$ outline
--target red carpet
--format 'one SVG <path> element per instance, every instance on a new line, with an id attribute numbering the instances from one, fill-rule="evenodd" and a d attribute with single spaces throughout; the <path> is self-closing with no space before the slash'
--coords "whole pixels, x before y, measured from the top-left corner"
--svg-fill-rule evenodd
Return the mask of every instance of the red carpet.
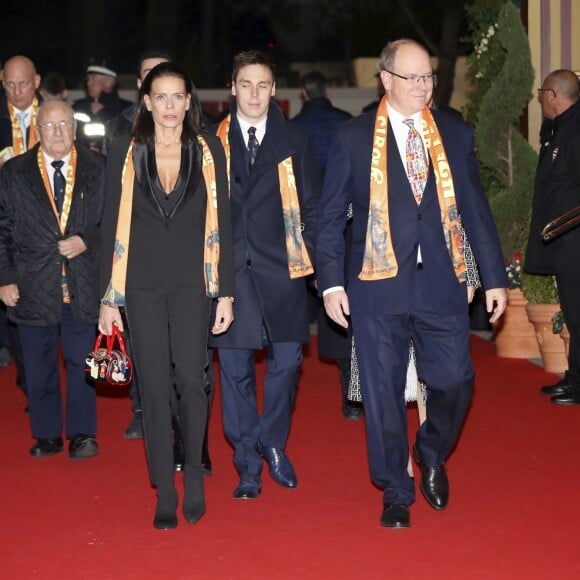
<path id="1" fill-rule="evenodd" d="M 471 342 L 477 374 L 475 398 L 459 446 L 448 462 L 451 490 L 450 506 L 443 513 L 432 510 L 419 494 L 412 508 L 412 529 L 390 531 L 379 526 L 382 494 L 368 480 L 363 422 L 351 423 L 341 418 L 337 369 L 309 355 L 305 360 L 288 451 L 299 476 L 299 489 L 288 491 L 276 485 L 264 471 L 262 496 L 255 502 L 234 501 L 230 496 L 237 482 L 230 451 L 222 433 L 219 394 L 214 402 L 210 431 L 214 475 L 206 480 L 208 512 L 198 525 L 188 526 L 181 517 L 178 530 L 163 532 L 152 528 L 155 494 L 149 487 L 142 443 L 121 438 L 130 417 L 129 398 L 116 393 L 101 393 L 98 400 L 100 456 L 85 462 L 71 462 L 65 453 L 49 459 L 33 459 L 27 455 L 31 442 L 24 397 L 14 385 L 14 368 L 0 369 L 0 440 L 2 444 L 1 481 L 0 576 L 7 579 L 208 578 L 226 579 L 383 578 L 580 578 L 577 542 L 580 507 L 576 494 L 580 477 L 580 407 L 559 408 L 538 392 L 540 386 L 558 379 L 527 361 L 496 358 L 494 346 L 474 336 Z M 416 410 L 409 409 L 410 433 L 417 428 Z"/>

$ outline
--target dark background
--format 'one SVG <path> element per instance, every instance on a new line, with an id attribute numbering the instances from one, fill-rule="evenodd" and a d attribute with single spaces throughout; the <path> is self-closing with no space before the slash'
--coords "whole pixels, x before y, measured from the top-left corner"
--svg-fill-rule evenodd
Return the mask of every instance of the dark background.
<path id="1" fill-rule="evenodd" d="M 186 0 L 79 0 L 29 1 L 3 0 L 0 15 L 1 60 L 15 54 L 25 54 L 35 62 L 41 75 L 53 70 L 63 73 L 71 89 L 81 88 L 86 66 L 91 58 L 102 61 L 119 73 L 135 73 L 137 58 L 142 51 L 153 48 L 167 50 L 188 70 L 199 88 L 226 86 L 230 78 L 232 57 L 241 50 L 256 48 L 270 52 L 278 68 L 278 85 L 296 86 L 299 78 L 288 68 L 293 61 L 331 61 L 348 62 L 353 58 L 363 56 L 377 57 L 387 40 L 404 36 L 420 40 L 435 54 L 452 59 L 470 48 L 469 43 L 462 42 L 467 33 L 464 5 L 470 0 L 331 0 Z M 353 82 L 352 77 L 337 80 L 346 87 Z"/>

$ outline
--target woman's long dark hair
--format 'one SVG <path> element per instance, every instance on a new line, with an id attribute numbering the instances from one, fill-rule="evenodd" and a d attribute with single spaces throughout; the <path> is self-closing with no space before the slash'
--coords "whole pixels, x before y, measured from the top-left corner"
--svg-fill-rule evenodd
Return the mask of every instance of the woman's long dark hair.
<path id="1" fill-rule="evenodd" d="M 191 96 L 190 106 L 185 115 L 181 138 L 182 144 L 190 144 L 194 142 L 201 131 L 202 125 L 201 105 L 194 85 L 192 81 L 180 66 L 172 62 L 163 62 L 154 67 L 147 75 L 143 81 L 139 94 L 139 105 L 137 115 L 133 127 L 133 135 L 135 142 L 155 146 L 155 129 L 151 111 L 147 110 L 144 100 L 144 95 L 150 95 L 153 82 L 158 78 L 167 77 L 175 77 L 183 80 L 186 93 Z"/>

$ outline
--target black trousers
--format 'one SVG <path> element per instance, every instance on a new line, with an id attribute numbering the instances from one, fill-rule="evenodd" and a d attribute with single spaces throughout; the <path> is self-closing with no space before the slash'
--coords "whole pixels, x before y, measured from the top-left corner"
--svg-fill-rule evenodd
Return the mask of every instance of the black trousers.
<path id="1" fill-rule="evenodd" d="M 196 287 L 178 287 L 167 283 L 158 288 L 145 290 L 128 288 L 126 292 L 126 314 L 129 325 L 134 355 L 134 363 L 138 373 L 143 415 L 144 435 L 151 480 L 154 487 L 172 486 L 174 474 L 171 401 L 174 384 L 177 392 L 180 422 L 184 445 L 186 466 L 201 467 L 202 446 L 208 413 L 206 370 L 208 365 L 207 346 L 210 310 L 210 299 L 206 297 L 203 285 Z"/>
<path id="2" fill-rule="evenodd" d="M 556 278 L 561 307 L 568 330 L 570 334 L 570 340 L 568 360 L 568 370 L 565 377 L 573 384 L 580 388 L 580 272 L 572 272 L 574 273 L 558 274 Z"/>

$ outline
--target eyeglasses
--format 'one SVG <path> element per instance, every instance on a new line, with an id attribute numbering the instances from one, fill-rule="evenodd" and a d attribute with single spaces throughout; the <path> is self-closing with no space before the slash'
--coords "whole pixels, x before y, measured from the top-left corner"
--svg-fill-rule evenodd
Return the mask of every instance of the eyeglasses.
<path id="1" fill-rule="evenodd" d="M 539 100 L 541 101 L 543 98 L 543 94 L 544 92 L 548 92 L 552 93 L 555 98 L 556 94 L 554 90 L 549 88 L 548 89 L 540 88 L 538 89 L 537 90 L 537 95 Z"/>
<path id="2" fill-rule="evenodd" d="M 69 121 L 62 120 L 57 122 L 49 122 L 42 124 L 38 124 L 38 127 L 42 128 L 49 132 L 55 131 L 58 125 L 61 130 L 65 130 L 73 125 L 73 123 Z"/>
<path id="3" fill-rule="evenodd" d="M 431 73 L 423 75 L 416 75 L 404 76 L 385 69 L 389 73 L 393 75 L 406 81 L 406 84 L 412 86 L 420 83 L 421 81 L 426 84 L 435 84 L 437 80 L 437 76 L 435 73 Z"/>

